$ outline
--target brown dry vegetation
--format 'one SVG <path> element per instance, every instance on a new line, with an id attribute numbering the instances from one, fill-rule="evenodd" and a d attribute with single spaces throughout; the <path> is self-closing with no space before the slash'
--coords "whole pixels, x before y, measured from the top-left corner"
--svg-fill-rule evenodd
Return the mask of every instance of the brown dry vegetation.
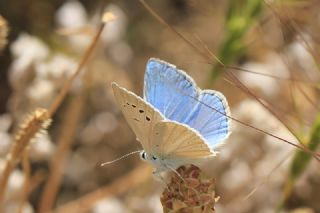
<path id="1" fill-rule="evenodd" d="M 0 203 L 2 212 L 162 212 L 160 197 L 165 185 L 152 177 L 152 169 L 134 155 L 102 168 L 99 163 L 112 160 L 132 151 L 141 149 L 115 102 L 110 84 L 113 80 L 141 96 L 145 64 L 150 57 L 160 58 L 176 65 L 192 76 L 200 87 L 218 90 L 227 96 L 233 118 L 231 135 L 213 162 L 209 162 L 200 169 L 207 175 L 215 178 L 215 195 L 220 197 L 215 206 L 216 212 L 314 212 L 320 212 L 319 194 L 320 186 L 319 154 L 309 152 L 319 151 L 318 144 L 320 140 L 319 87 L 319 55 L 320 2 L 315 0 L 296 1 L 292 0 L 261 1 L 251 0 L 230 0 L 226 1 L 190 0 L 147 1 L 147 5 L 140 1 L 38 1 L 34 0 L 0 2 L 0 14 L 5 18 L 0 20 L 0 48 L 4 47 L 0 57 L 0 167 L 1 171 L 0 188 Z M 115 15 L 115 20 L 109 20 L 103 28 L 100 19 L 104 9 Z M 45 133 L 41 132 L 51 118 L 52 122 Z M 287 143 L 297 144 L 298 148 Z"/>

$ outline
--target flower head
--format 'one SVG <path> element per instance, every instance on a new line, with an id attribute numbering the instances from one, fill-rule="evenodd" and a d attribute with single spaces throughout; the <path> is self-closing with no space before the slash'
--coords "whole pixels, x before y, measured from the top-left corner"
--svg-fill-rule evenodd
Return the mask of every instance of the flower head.
<path id="1" fill-rule="evenodd" d="M 217 199 L 215 197 L 215 183 L 214 179 L 206 177 L 199 168 L 193 165 L 189 165 L 187 166 L 182 166 L 177 169 L 177 173 L 173 175 L 170 182 L 167 187 L 164 191 L 161 198 L 161 202 L 163 206 L 165 213 L 194 213 L 198 212 L 205 213 L 214 213 L 215 211 L 214 206 Z"/>

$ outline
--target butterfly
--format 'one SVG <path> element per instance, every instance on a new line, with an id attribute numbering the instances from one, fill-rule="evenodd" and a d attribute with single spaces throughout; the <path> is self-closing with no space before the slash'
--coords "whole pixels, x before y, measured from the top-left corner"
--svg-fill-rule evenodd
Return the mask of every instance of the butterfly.
<path id="1" fill-rule="evenodd" d="M 212 90 L 200 90 L 192 78 L 182 70 L 177 69 L 174 65 L 158 59 L 151 58 L 147 63 L 144 80 L 144 90 L 142 98 L 113 82 L 112 85 L 113 91 L 116 101 L 119 105 L 124 116 L 129 125 L 135 134 L 137 139 L 141 144 L 144 150 L 140 152 L 140 157 L 144 160 L 152 164 L 155 168 L 155 173 L 169 170 L 173 170 L 182 165 L 187 164 L 197 164 L 216 156 L 216 148 L 223 143 L 230 133 L 230 111 L 225 97 L 222 93 Z"/>

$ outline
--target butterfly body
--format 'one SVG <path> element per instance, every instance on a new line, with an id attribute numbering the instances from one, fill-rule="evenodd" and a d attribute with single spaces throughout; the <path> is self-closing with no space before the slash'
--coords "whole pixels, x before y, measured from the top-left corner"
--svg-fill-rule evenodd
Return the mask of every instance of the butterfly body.
<path id="1" fill-rule="evenodd" d="M 214 148 L 223 143 L 224 139 L 230 134 L 230 128 L 229 109 L 225 98 L 221 93 L 210 90 L 199 90 L 192 79 L 184 72 L 179 70 L 173 65 L 158 59 L 150 59 L 148 63 L 145 75 L 144 90 L 144 99 L 125 89 L 112 82 L 112 86 L 115 97 L 129 125 L 134 132 L 138 141 L 142 144 L 144 151 L 141 152 L 141 158 L 152 164 L 156 168 L 157 172 L 174 169 L 181 165 L 190 163 L 197 164 L 206 160 L 210 159 L 216 155 Z"/>
<path id="2" fill-rule="evenodd" d="M 157 155 L 157 153 L 148 153 L 144 150 L 140 152 L 140 155 L 141 159 L 151 164 L 154 168 L 158 168 L 156 170 L 156 172 L 159 172 L 164 171 L 168 169 L 165 165 L 167 164 L 166 159 L 162 157 Z"/>

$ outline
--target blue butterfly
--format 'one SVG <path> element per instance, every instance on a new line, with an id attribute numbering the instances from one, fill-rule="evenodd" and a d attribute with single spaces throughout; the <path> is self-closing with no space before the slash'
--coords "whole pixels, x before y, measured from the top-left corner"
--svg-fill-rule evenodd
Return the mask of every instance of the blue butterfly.
<path id="1" fill-rule="evenodd" d="M 183 71 L 178 69 L 173 65 L 161 60 L 152 58 L 148 61 L 145 74 L 144 85 L 144 99 L 112 82 L 112 86 L 115 97 L 127 121 L 144 150 L 140 154 L 141 158 L 149 162 L 155 167 L 157 172 L 175 169 L 180 166 L 186 164 L 198 164 L 215 156 L 216 153 L 214 149 L 221 145 L 230 133 L 230 112 L 225 96 L 219 92 L 211 90 L 200 90 L 196 85 L 192 78 Z"/>

